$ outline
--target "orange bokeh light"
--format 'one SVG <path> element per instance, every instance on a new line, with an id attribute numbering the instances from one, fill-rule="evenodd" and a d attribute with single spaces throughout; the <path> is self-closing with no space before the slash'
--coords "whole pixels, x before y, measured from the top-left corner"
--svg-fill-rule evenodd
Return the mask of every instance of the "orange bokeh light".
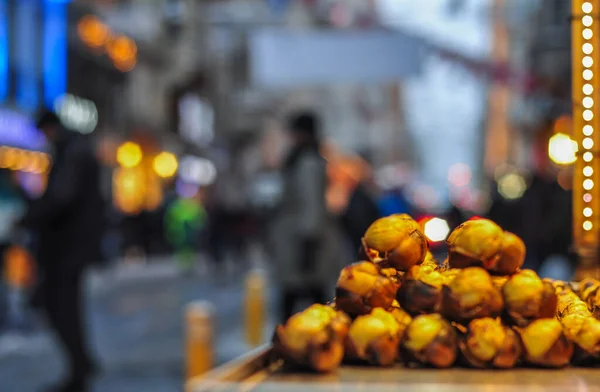
<path id="1" fill-rule="evenodd" d="M 130 61 L 136 58 L 137 54 L 137 47 L 135 43 L 131 38 L 124 36 L 118 36 L 109 42 L 106 47 L 107 48 L 107 52 L 113 61 L 121 63 Z"/>
<path id="2" fill-rule="evenodd" d="M 87 45 L 94 48 L 99 48 L 105 45 L 109 41 L 111 34 L 110 28 L 96 17 L 90 15 L 82 17 L 78 23 L 77 29 L 80 39 Z"/>
<path id="3" fill-rule="evenodd" d="M 113 63 L 116 68 L 123 72 L 127 72 L 133 69 L 137 62 L 137 47 L 135 41 L 128 37 L 124 36 L 118 36 L 109 42 L 106 46 L 107 52 Z"/>

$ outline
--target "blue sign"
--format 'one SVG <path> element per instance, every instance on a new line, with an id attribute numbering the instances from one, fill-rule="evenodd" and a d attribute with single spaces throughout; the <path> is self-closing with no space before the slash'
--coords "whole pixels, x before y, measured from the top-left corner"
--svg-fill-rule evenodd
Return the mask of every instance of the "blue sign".
<path id="1" fill-rule="evenodd" d="M 8 0 L 0 0 L 0 103 L 6 100 L 9 92 L 9 49 L 8 26 Z"/>
<path id="2" fill-rule="evenodd" d="M 16 101 L 19 107 L 25 111 L 32 112 L 37 109 L 39 102 L 38 79 L 38 60 L 39 58 L 37 28 L 38 24 L 36 16 L 37 12 L 37 3 L 33 0 L 21 0 L 16 3 L 16 29 L 15 54 L 17 67 L 16 84 Z"/>
<path id="3" fill-rule="evenodd" d="M 52 109 L 57 98 L 63 96 L 67 90 L 67 8 L 69 0 L 45 0 L 43 14 L 43 69 L 44 103 L 47 108 Z"/>

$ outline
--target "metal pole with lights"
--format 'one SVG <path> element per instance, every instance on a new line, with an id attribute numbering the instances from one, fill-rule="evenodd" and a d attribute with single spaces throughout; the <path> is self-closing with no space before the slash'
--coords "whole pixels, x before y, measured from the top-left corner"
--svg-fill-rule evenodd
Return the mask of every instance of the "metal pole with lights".
<path id="1" fill-rule="evenodd" d="M 577 277 L 595 275 L 598 255 L 598 241 L 600 233 L 600 194 L 598 185 L 600 185 L 600 160 L 598 156 L 600 145 L 599 128 L 600 130 L 600 115 L 596 112 L 600 72 L 599 40 L 600 32 L 598 28 L 600 21 L 597 16 L 600 11 L 600 0 L 572 0 L 572 99 L 573 140 L 578 144 L 578 158 L 574 164 L 573 187 L 573 226 L 574 244 L 580 257 L 580 266 Z"/>

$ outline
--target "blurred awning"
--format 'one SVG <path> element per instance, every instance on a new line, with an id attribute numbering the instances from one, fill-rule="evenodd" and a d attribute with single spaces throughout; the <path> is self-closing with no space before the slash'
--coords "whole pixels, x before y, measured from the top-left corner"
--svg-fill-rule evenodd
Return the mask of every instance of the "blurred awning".
<path id="1" fill-rule="evenodd" d="M 422 67 L 421 41 L 400 32 L 382 30 L 352 31 L 327 30 L 323 31 L 296 31 L 273 28 L 265 28 L 252 34 L 249 41 L 250 73 L 252 83 L 257 86 L 273 88 L 282 87 L 286 88 L 303 86 L 342 83 L 381 83 L 401 80 L 419 73 Z"/>

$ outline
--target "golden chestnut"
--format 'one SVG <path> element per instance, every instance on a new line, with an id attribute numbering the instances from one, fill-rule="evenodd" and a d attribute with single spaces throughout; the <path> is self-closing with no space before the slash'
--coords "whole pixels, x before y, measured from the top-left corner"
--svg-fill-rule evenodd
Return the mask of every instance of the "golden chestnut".
<path id="1" fill-rule="evenodd" d="M 489 273 L 480 267 L 469 267 L 459 271 L 455 278 L 446 286 L 444 286 L 442 290 L 441 313 L 446 317 L 451 320 L 459 322 L 466 322 L 476 318 L 500 316 L 503 306 L 503 301 L 501 293 L 495 286 Z"/>
<path id="2" fill-rule="evenodd" d="M 441 300 L 442 288 L 446 280 L 444 275 L 433 267 L 424 264 L 411 267 L 405 275 L 397 293 L 397 299 L 403 308 L 412 314 L 423 314 L 437 312 Z"/>
<path id="3" fill-rule="evenodd" d="M 500 257 L 490 271 L 499 275 L 509 275 L 514 273 L 520 269 L 525 260 L 526 250 L 524 242 L 515 234 L 505 231 L 503 235 L 503 239 L 500 252 Z"/>
<path id="4" fill-rule="evenodd" d="M 285 324 L 277 326 L 273 338 L 273 345 L 274 351 L 291 364 L 306 367 L 321 372 L 331 371 L 338 367 L 344 357 L 344 346 L 351 320 L 345 314 L 325 305 L 313 305 L 304 311 L 293 315 Z"/>
<path id="5" fill-rule="evenodd" d="M 500 253 L 504 236 L 503 230 L 496 224 L 490 220 L 484 219 L 478 219 L 465 222 L 452 231 L 447 240 L 449 256 L 449 265 L 453 268 L 464 268 L 470 266 L 481 266 L 487 269 L 492 269 L 500 258 Z"/>
<path id="6" fill-rule="evenodd" d="M 336 292 L 336 309 L 341 310 L 353 317 L 360 315 L 369 314 L 376 307 L 380 307 L 386 309 L 390 307 L 395 299 L 399 284 L 399 280 L 393 277 L 385 276 L 375 264 L 367 261 L 355 263 L 346 267 L 341 272 L 337 283 Z"/>
<path id="7" fill-rule="evenodd" d="M 470 321 L 466 329 L 466 333 L 459 339 L 459 347 L 465 361 L 470 365 L 474 367 L 481 368 L 495 367 L 496 368 L 511 368 L 516 365 L 520 357 L 522 351 L 520 339 L 516 333 L 509 327 L 502 325 L 499 319 L 489 318 L 481 318 Z"/>
<path id="8" fill-rule="evenodd" d="M 384 262 L 388 265 L 400 271 L 405 271 L 412 266 L 422 263 L 428 250 L 428 243 L 417 222 L 404 214 L 393 215 L 376 220 L 367 230 L 364 236 L 364 249 L 362 253 L 367 254 L 370 260 L 376 258 L 375 253 Z"/>
<path id="9" fill-rule="evenodd" d="M 529 324 L 533 320 L 541 318 L 551 318 L 556 314 L 557 304 L 557 300 L 554 287 L 548 282 L 543 282 L 533 270 L 523 270 L 511 276 L 503 286 L 502 291 L 506 312 L 517 326 L 523 327 Z"/>
<path id="10" fill-rule="evenodd" d="M 547 318 L 545 319 L 538 319 L 519 331 L 523 345 L 525 356 L 525 360 L 531 364 L 545 367 L 558 368 L 563 367 L 568 365 L 573 353 L 573 344 L 569 341 L 564 333 L 561 323 L 555 318 Z"/>
<path id="11" fill-rule="evenodd" d="M 405 332 L 401 347 L 402 347 L 401 354 L 403 360 L 408 363 L 417 362 L 422 364 L 429 365 L 439 368 L 447 368 L 452 366 L 456 360 L 457 352 L 457 337 L 455 331 L 448 321 L 438 314 L 429 314 L 416 316 L 409 325 Z"/>
<path id="12" fill-rule="evenodd" d="M 357 317 L 351 325 L 349 329 L 348 337 L 346 343 L 346 356 L 351 359 L 360 359 L 376 365 L 385 366 L 392 365 L 398 357 L 399 345 L 405 330 L 406 326 L 400 324 L 396 318 L 392 313 L 380 308 L 375 308 L 370 314 Z"/>

